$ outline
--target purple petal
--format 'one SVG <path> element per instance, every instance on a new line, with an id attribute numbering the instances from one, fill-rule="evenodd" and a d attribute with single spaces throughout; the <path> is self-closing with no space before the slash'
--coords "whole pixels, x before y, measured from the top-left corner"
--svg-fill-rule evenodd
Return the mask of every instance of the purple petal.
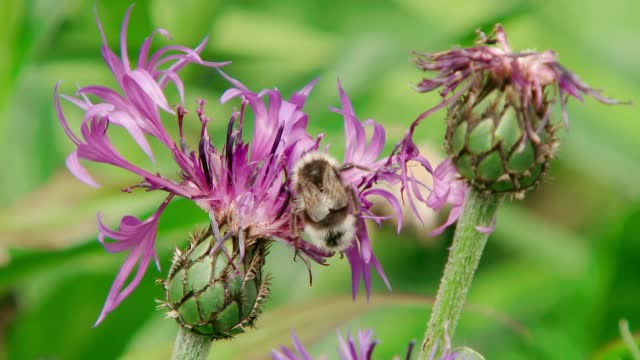
<path id="1" fill-rule="evenodd" d="M 80 139 L 76 136 L 70 128 L 62 109 L 60 102 L 58 90 L 60 83 L 61 82 L 57 82 L 54 88 L 54 104 L 59 121 L 66 135 L 77 145 L 81 143 Z"/>
<path id="2" fill-rule="evenodd" d="M 281 353 L 276 350 L 272 350 L 271 356 L 272 354 L 272 360 L 296 360 L 295 357 L 291 356 L 287 356 Z M 289 351 L 285 348 L 281 349 L 284 351 L 286 350 Z"/>
<path id="3" fill-rule="evenodd" d="M 362 218 L 358 218 L 357 223 L 358 228 L 356 237 L 357 237 L 359 243 L 360 251 L 361 256 L 364 263 L 369 264 L 372 254 L 371 244 L 366 225 Z"/>
<path id="4" fill-rule="evenodd" d="M 347 343 L 343 337 L 340 332 L 340 330 L 338 330 L 339 351 L 339 355 L 341 360 L 357 360 L 352 357 L 350 344 Z"/>
<path id="5" fill-rule="evenodd" d="M 66 165 L 70 172 L 78 179 L 86 184 L 95 188 L 99 188 L 101 186 L 95 182 L 83 166 L 80 164 L 78 156 L 77 149 L 76 149 L 67 157 L 66 161 Z"/>
<path id="6" fill-rule="evenodd" d="M 216 69 L 221 76 L 222 76 L 234 86 L 239 89 L 243 91 L 249 91 L 247 87 L 241 83 L 241 82 L 225 73 L 225 72 L 218 68 Z"/>
<path id="7" fill-rule="evenodd" d="M 138 60 L 138 68 L 145 68 L 151 43 L 157 33 L 164 37 L 169 38 L 171 37 L 168 31 L 164 29 L 156 29 L 145 39 L 140 49 Z"/>
<path id="8" fill-rule="evenodd" d="M 478 225 L 474 228 L 478 231 L 487 234 L 489 234 L 493 232 L 496 226 L 497 221 L 495 215 L 490 225 L 488 226 L 484 226 Z"/>
<path id="9" fill-rule="evenodd" d="M 163 72 L 163 75 L 172 82 L 173 82 L 176 87 L 176 90 L 177 88 L 180 99 L 180 103 L 184 105 L 184 97 L 185 99 L 184 90 L 184 86 L 183 82 L 179 76 L 176 73 L 172 72 Z"/>
<path id="10" fill-rule="evenodd" d="M 126 40 L 127 30 L 131 12 L 134 5 L 135 4 L 131 4 L 128 8 L 125 14 L 121 28 L 120 41 L 121 54 L 122 62 L 125 71 L 129 71 L 130 67 L 127 49 L 127 44 Z"/>
<path id="11" fill-rule="evenodd" d="M 116 80 L 118 81 L 126 71 L 125 67 L 115 53 L 109 49 L 106 37 L 102 26 L 97 13 L 97 2 L 94 6 L 94 12 L 99 32 L 102 40 L 101 53 L 105 62 L 112 72 Z"/>
<path id="12" fill-rule="evenodd" d="M 294 344 L 294 346 L 298 353 L 298 356 L 292 351 L 286 347 L 281 345 L 280 347 L 280 351 L 272 350 L 272 360 L 313 360 L 312 356 L 308 353 L 293 331 L 292 332 L 292 337 Z"/>
<path id="13" fill-rule="evenodd" d="M 359 154 L 363 152 L 366 142 L 366 135 L 363 127 L 355 115 L 352 104 L 351 104 L 350 100 L 342 88 L 340 81 L 338 81 L 338 88 L 340 96 L 340 100 L 342 107 L 342 111 L 338 110 L 345 118 L 344 122 L 346 143 L 345 158 L 346 163 L 352 162 L 355 154 Z"/>
<path id="14" fill-rule="evenodd" d="M 370 195 L 376 195 L 381 197 L 388 202 L 387 203 L 393 207 L 396 221 L 397 221 L 397 230 L 398 234 L 401 230 L 403 221 L 402 207 L 399 200 L 397 199 L 395 195 L 388 191 L 383 189 L 371 189 L 365 191 L 360 195 L 366 198 Z"/>
<path id="15" fill-rule="evenodd" d="M 356 243 L 355 243 L 345 251 L 345 255 L 346 255 L 349 262 L 352 274 L 352 297 L 355 301 L 357 295 L 360 281 L 360 278 L 364 268 L 364 264 L 361 257 Z"/>
<path id="16" fill-rule="evenodd" d="M 152 216 L 143 222 L 132 216 L 123 216 L 118 231 L 112 230 L 103 224 L 100 213 L 98 219 L 100 231 L 99 240 L 108 251 L 116 252 L 131 250 L 117 275 L 112 285 L 102 310 L 94 326 L 99 325 L 107 315 L 117 307 L 140 283 L 152 258 L 157 258 L 154 249 L 159 217 L 174 196 L 170 195 Z M 125 288 L 125 283 L 133 271 L 137 263 L 138 267 L 134 277 Z M 104 239 L 105 235 L 113 238 L 116 243 L 106 243 Z"/>
<path id="17" fill-rule="evenodd" d="M 306 359 L 312 360 L 311 356 L 304 347 L 295 334 L 295 333 L 292 332 L 292 337 L 296 351 L 304 358 L 302 359 L 308 360 Z"/>
<path id="18" fill-rule="evenodd" d="M 122 111 L 115 111 L 110 114 L 109 118 L 115 123 L 124 127 L 129 133 L 134 140 L 151 160 L 155 161 L 151 148 L 146 138 L 142 129 L 136 124 L 134 120 L 129 113 Z"/>
<path id="19" fill-rule="evenodd" d="M 374 255 L 373 255 L 370 263 L 376 270 L 378 274 L 385 284 L 386 288 L 387 287 L 388 291 L 392 291 L 392 288 L 388 279 L 383 269 L 376 256 Z"/>
<path id="20" fill-rule="evenodd" d="M 161 88 L 159 86 L 149 73 L 143 70 L 134 70 L 126 75 L 129 76 L 155 104 L 167 112 L 172 113 L 173 111 L 170 107 Z"/>
<path id="21" fill-rule="evenodd" d="M 364 284 L 366 296 L 367 301 L 369 301 L 371 293 L 371 269 L 368 263 L 363 263 L 362 276 L 362 277 Z"/>
<path id="22" fill-rule="evenodd" d="M 152 251 L 143 247 L 135 247 L 131 252 L 126 259 L 114 281 L 107 297 L 107 299 L 99 316 L 94 325 L 94 327 L 100 324 L 108 314 L 116 308 L 139 284 L 153 255 Z M 134 278 L 123 291 L 122 288 L 126 280 L 132 272 L 134 267 L 139 261 L 139 265 Z"/>
<path id="23" fill-rule="evenodd" d="M 460 216 L 462 212 L 462 206 L 458 206 L 452 208 L 446 221 L 444 224 L 431 231 L 429 234 L 431 236 L 436 236 L 441 234 L 445 229 L 456 221 Z"/>
<path id="24" fill-rule="evenodd" d="M 293 94 L 290 99 L 289 102 L 293 104 L 298 108 L 302 108 L 304 105 L 308 96 L 319 80 L 319 77 L 313 80 L 299 91 Z"/>
<path id="25" fill-rule="evenodd" d="M 225 103 L 234 98 L 240 96 L 244 93 L 244 91 L 236 88 L 231 88 L 227 90 L 226 90 L 220 98 L 220 103 L 224 104 Z"/>
<path id="26" fill-rule="evenodd" d="M 115 91 L 109 88 L 102 86 L 87 86 L 79 89 L 78 93 L 82 95 L 93 95 L 100 98 L 107 103 L 112 104 L 115 108 L 120 109 L 134 109 L 133 104 L 129 103 L 124 97 Z"/>
<path id="27" fill-rule="evenodd" d="M 372 120 L 368 120 L 363 124 L 366 126 L 373 126 L 374 128 L 373 134 L 371 139 L 366 149 L 357 161 L 357 162 L 363 166 L 368 166 L 368 164 L 371 164 L 377 160 L 380 155 L 385 144 L 385 132 L 384 127 L 380 124 Z"/>

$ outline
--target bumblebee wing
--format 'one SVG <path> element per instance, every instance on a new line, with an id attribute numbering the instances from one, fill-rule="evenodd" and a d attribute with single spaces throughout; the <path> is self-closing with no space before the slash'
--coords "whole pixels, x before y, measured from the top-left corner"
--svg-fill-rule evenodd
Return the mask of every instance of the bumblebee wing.
<path id="1" fill-rule="evenodd" d="M 339 174 L 336 170 L 330 167 L 327 167 L 323 176 L 324 192 L 326 196 L 328 208 L 334 210 L 344 208 L 347 204 L 347 194 Z"/>
<path id="2" fill-rule="evenodd" d="M 300 193 L 304 206 L 305 211 L 312 221 L 319 222 L 323 220 L 329 213 L 329 206 L 326 200 L 326 195 L 318 189 L 315 185 L 309 183 L 300 184 Z"/>

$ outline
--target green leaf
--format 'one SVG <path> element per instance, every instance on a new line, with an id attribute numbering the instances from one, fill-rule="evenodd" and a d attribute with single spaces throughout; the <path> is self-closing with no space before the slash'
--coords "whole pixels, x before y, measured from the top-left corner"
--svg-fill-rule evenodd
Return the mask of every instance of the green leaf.
<path id="1" fill-rule="evenodd" d="M 42 294 L 38 302 L 20 312 L 8 341 L 9 358 L 24 359 L 47 358 L 80 359 L 114 359 L 121 353 L 131 337 L 144 322 L 155 310 L 154 297 L 159 293 L 149 275 L 142 282 L 135 294 L 131 296 L 97 328 L 92 328 L 113 277 L 113 274 L 75 273 L 55 282 L 52 292 Z M 27 281 L 20 285 L 27 286 L 35 283 Z"/>
<path id="2" fill-rule="evenodd" d="M 0 273 L 0 289 L 5 289 L 15 286 L 23 279 L 33 276 L 38 276 L 54 269 L 64 269 L 71 274 L 74 270 L 74 264 L 80 264 L 85 263 L 87 258 L 98 256 L 103 259 L 124 258 L 124 255 L 115 255 L 106 253 L 100 244 L 95 240 L 97 236 L 97 227 L 94 222 L 87 231 L 90 235 L 90 241 L 85 237 L 76 244 L 55 251 L 49 250 L 20 249 L 16 248 L 11 251 L 12 260 Z M 161 218 L 159 225 L 156 247 L 160 258 L 167 262 L 174 247 L 188 240 L 188 234 L 196 226 L 206 223 L 207 219 L 206 214 L 190 201 L 182 199 L 176 199 L 170 204 Z M 121 212 L 129 212 L 136 207 L 122 208 L 128 204 L 119 203 Z M 143 219 L 150 215 L 154 210 L 141 211 Z M 66 225 L 66 232 L 72 232 L 68 227 L 73 226 L 73 221 Z M 148 203 L 141 202 L 133 205 L 144 205 L 148 210 Z M 46 227 L 44 227 L 42 236 L 46 236 Z M 61 227 L 59 231 L 63 232 L 65 227 Z M 160 206 L 157 200 L 154 205 Z M 118 224 L 113 224 L 115 229 Z M 51 236 L 57 236 L 53 232 Z M 112 275 L 115 277 L 115 270 Z M 107 224 L 112 222 L 107 220 Z"/>
<path id="3" fill-rule="evenodd" d="M 520 207 L 507 205 L 503 207 L 497 216 L 497 224 L 494 234 L 488 243 L 497 242 L 505 249 L 516 252 L 530 259 L 534 259 L 540 263 L 544 263 L 546 267 L 557 269 L 564 277 L 578 277 L 586 270 L 589 250 L 581 237 L 561 227 L 545 221 Z"/>

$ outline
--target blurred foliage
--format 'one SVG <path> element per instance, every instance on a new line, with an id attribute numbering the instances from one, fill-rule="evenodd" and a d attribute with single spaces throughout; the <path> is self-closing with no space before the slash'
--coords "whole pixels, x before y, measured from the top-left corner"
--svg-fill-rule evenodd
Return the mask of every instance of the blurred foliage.
<path id="1" fill-rule="evenodd" d="M 114 84 L 99 54 L 100 41 L 91 2 L 76 0 L 4 0 L 0 24 L 0 157 L 3 169 L 0 173 L 0 292 L 7 301 L 0 301 L 0 359 L 115 359 L 168 358 L 177 326 L 155 309 L 154 299 L 163 297 L 153 279 L 166 273 L 172 248 L 185 240 L 193 225 L 206 222 L 206 215 L 187 201 L 175 201 L 162 217 L 157 246 L 164 273 L 150 269 L 139 288 L 101 326 L 91 329 L 125 254 L 109 255 L 97 244 L 95 213 L 101 210 L 112 225 L 124 214 L 149 215 L 161 201 L 157 194 L 124 194 L 117 191 L 136 180 L 104 166 L 90 167 L 103 186 L 99 191 L 82 185 L 67 173 L 63 162 L 72 147 L 57 123 L 52 104 L 52 88 L 59 79 L 68 94 L 76 84 Z M 334 152 L 341 151 L 341 119 L 326 108 L 338 103 L 335 81 L 339 76 L 362 118 L 371 117 L 388 126 L 388 148 L 398 141 L 408 123 L 436 100 L 436 95 L 418 95 L 410 89 L 422 75 L 410 63 L 410 50 L 435 51 L 472 43 L 476 27 L 489 31 L 494 22 L 503 21 L 513 48 L 556 49 L 565 65 L 594 87 L 607 88 L 606 95 L 638 102 L 640 74 L 637 70 L 640 2 L 625 0 L 596 1 L 492 0 L 479 2 L 406 0 L 384 1 L 344 0 L 285 1 L 160 0 L 136 2 L 128 35 L 131 55 L 150 31 L 160 26 L 171 31 L 175 43 L 194 46 L 207 34 L 211 39 L 202 57 L 208 60 L 234 60 L 226 70 L 253 89 L 276 86 L 287 95 L 320 75 L 321 79 L 308 103 L 312 132 L 325 132 Z M 630 359 L 617 331 L 617 321 L 624 316 L 637 328 L 640 323 L 640 140 L 640 112 L 637 107 L 607 107 L 588 99 L 582 104 L 570 102 L 571 125 L 547 182 L 523 202 L 511 203 L 500 210 L 497 229 L 490 239 L 453 345 L 476 349 L 488 359 Z M 374 233 L 374 247 L 395 289 L 390 295 L 376 278 L 370 303 L 350 301 L 350 276 L 346 261 L 334 258 L 330 267 L 314 267 L 314 285 L 310 289 L 304 265 L 291 262 L 291 251 L 274 246 L 269 264 L 273 295 L 257 328 L 233 341 L 214 344 L 212 359 L 269 358 L 269 350 L 279 344 L 290 345 L 292 328 L 315 354 L 335 355 L 335 328 L 353 332 L 362 327 L 372 327 L 381 341 L 375 353 L 381 359 L 404 353 L 410 340 L 421 338 L 451 238 L 451 231 L 434 240 L 423 236 L 429 229 L 409 230 L 398 237 L 390 226 Z M 213 71 L 188 66 L 184 73 L 189 105 L 197 98 L 209 99 L 208 111 L 213 114 L 212 133 L 224 126 L 229 108 L 215 104 L 226 85 Z M 98 12 L 112 48 L 117 48 L 120 24 L 128 2 L 98 1 Z M 419 127 L 418 138 L 425 148 L 440 149 L 444 126 L 441 113 Z M 121 152 L 138 154 L 134 144 L 117 143 Z M 170 160 L 160 158 L 155 169 L 171 169 Z"/>

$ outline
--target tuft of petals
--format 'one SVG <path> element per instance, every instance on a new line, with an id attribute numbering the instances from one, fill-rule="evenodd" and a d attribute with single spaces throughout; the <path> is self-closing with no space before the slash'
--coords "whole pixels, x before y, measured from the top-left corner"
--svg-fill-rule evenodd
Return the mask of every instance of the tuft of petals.
<path id="1" fill-rule="evenodd" d="M 446 159 L 437 167 L 433 173 L 433 187 L 431 193 L 427 199 L 426 204 L 431 208 L 437 211 L 444 207 L 445 205 L 450 204 L 452 208 L 445 223 L 430 232 L 429 235 L 434 236 L 441 234 L 446 228 L 454 223 L 458 219 L 462 212 L 467 191 L 467 186 L 463 180 L 459 179 L 455 167 L 450 159 Z"/>
<path id="2" fill-rule="evenodd" d="M 356 338 L 349 334 L 345 337 L 341 335 L 340 330 L 337 331 L 338 335 L 338 345 L 337 349 L 340 360 L 372 360 L 374 351 L 379 341 L 374 338 L 373 330 L 358 330 Z M 272 350 L 272 360 L 315 360 L 301 343 L 295 334 L 296 333 L 292 333 L 292 339 L 295 347 L 295 351 L 281 345 L 279 349 Z M 458 358 L 458 355 L 450 350 L 450 344 L 446 344 L 442 357 L 435 359 L 433 354 L 430 354 L 428 360 L 454 360 Z M 410 360 L 416 342 L 412 341 L 409 345 L 405 353 L 404 360 Z M 324 356 L 317 359 L 325 359 Z M 397 356 L 393 359 L 400 359 Z"/>
<path id="3" fill-rule="evenodd" d="M 361 279 L 364 284 L 367 299 L 371 292 L 371 268 L 375 269 L 390 291 L 391 286 L 379 262 L 373 253 L 365 220 L 369 218 L 377 222 L 383 219 L 372 215 L 370 210 L 373 204 L 372 197 L 380 197 L 389 203 L 395 210 L 399 225 L 398 232 L 402 223 L 402 214 L 399 200 L 389 191 L 378 187 L 393 184 L 399 180 L 395 174 L 396 167 L 386 165 L 388 158 L 380 158 L 385 142 L 385 132 L 383 127 L 378 123 L 370 119 L 363 122 L 357 117 L 350 100 L 339 81 L 338 90 L 342 109 L 332 108 L 332 111 L 343 116 L 344 120 L 346 148 L 344 162 L 345 169 L 341 175 L 344 184 L 352 187 L 359 203 L 360 212 L 356 221 L 356 241 L 344 252 L 350 264 L 352 275 L 352 296 L 356 297 Z M 373 132 L 371 140 L 367 142 L 365 126 L 373 126 Z"/>
<path id="4" fill-rule="evenodd" d="M 156 265 L 159 267 L 155 250 L 155 242 L 159 218 L 173 196 L 169 196 L 152 216 L 143 222 L 136 217 L 128 216 L 123 217 L 117 230 L 112 230 L 103 223 L 102 214 L 98 212 L 99 241 L 107 251 L 113 253 L 129 251 L 129 254 L 125 260 L 112 285 L 102 310 L 94 326 L 99 325 L 109 313 L 115 309 L 124 299 L 134 291 L 142 279 L 151 260 L 156 258 Z M 125 286 L 126 281 L 134 271 L 137 264 L 137 269 L 132 280 Z M 106 242 L 105 237 L 115 240 L 115 242 Z"/>
<path id="5" fill-rule="evenodd" d="M 339 344 L 338 351 L 341 360 L 371 360 L 374 349 L 378 342 L 374 339 L 372 330 L 358 330 L 357 340 L 350 335 L 343 337 L 338 329 L 338 340 Z M 279 350 L 272 350 L 272 360 L 315 360 L 304 347 L 295 334 L 292 331 L 292 338 L 295 348 L 295 352 L 281 345 Z"/>
<path id="6" fill-rule="evenodd" d="M 424 71 L 437 72 L 433 77 L 423 79 L 415 89 L 420 92 L 429 92 L 439 89 L 442 99 L 440 103 L 427 111 L 414 122 L 413 126 L 432 113 L 452 103 L 469 89 L 471 77 L 479 73 L 485 73 L 498 83 L 508 82 L 516 86 L 523 104 L 534 100 L 537 109 L 541 109 L 545 88 L 550 87 L 558 94 L 566 126 L 568 126 L 568 118 L 565 105 L 570 96 L 582 101 L 582 95 L 586 95 L 606 104 L 630 104 L 630 102 L 620 101 L 606 97 L 580 80 L 577 76 L 562 66 L 558 61 L 556 52 L 549 50 L 539 52 L 531 51 L 513 52 L 508 44 L 507 37 L 502 25 L 496 24 L 492 33 L 489 37 L 479 31 L 479 45 L 468 48 L 461 48 L 435 53 L 416 53 L 416 65 Z M 487 46 L 495 43 L 495 47 Z"/>
<path id="7" fill-rule="evenodd" d="M 54 105 L 61 126 L 76 148 L 67 158 L 66 163 L 69 170 L 76 178 L 91 186 L 99 186 L 80 163 L 81 159 L 113 165 L 138 175 L 142 178 L 142 183 L 133 187 L 143 187 L 149 190 L 163 190 L 171 194 L 155 214 L 145 221 L 129 216 L 122 218 L 118 231 L 107 228 L 102 221 L 102 216 L 98 213 L 99 239 L 108 252 L 130 251 L 113 283 L 96 324 L 102 322 L 105 316 L 116 308 L 139 284 L 152 258 L 157 260 L 154 247 L 159 217 L 169 200 L 175 195 L 191 198 L 201 195 L 191 183 L 178 183 L 134 165 L 123 157 L 114 147 L 108 135 L 109 125 L 122 126 L 133 140 L 150 159 L 155 160 L 146 135 L 157 138 L 171 153 L 177 151 L 178 147 L 162 123 L 161 112 L 174 114 L 167 100 L 164 91 L 168 82 L 173 82 L 178 89 L 180 97 L 184 99 L 182 80 L 177 73 L 188 63 L 217 68 L 229 63 L 203 61 L 199 55 L 206 43 L 206 38 L 194 49 L 182 46 L 166 46 L 153 53 L 149 53 L 152 39 L 157 35 L 170 37 L 165 29 L 157 29 L 142 43 L 137 62 L 130 62 L 127 46 L 127 30 L 133 5 L 126 10 L 120 33 L 120 56 L 110 49 L 95 6 L 96 23 L 102 40 L 101 51 L 105 63 L 113 75 L 120 89 L 116 90 L 97 85 L 81 87 L 75 96 L 59 95 L 59 82 L 54 89 Z M 85 112 L 80 127 L 80 136 L 75 134 L 67 121 L 60 102 L 61 97 Z M 190 156 L 185 154 L 180 165 L 188 166 L 192 164 L 184 159 Z M 111 238 L 116 242 L 105 242 L 105 237 Z M 126 285 L 127 279 L 133 274 L 131 281 Z"/>
<path id="8" fill-rule="evenodd" d="M 307 131 L 308 117 L 302 110 L 308 96 L 319 79 L 315 79 L 299 91 L 293 94 L 289 100 L 284 99 L 276 89 L 263 91 L 257 94 L 252 92 L 239 81 L 226 74 L 222 70 L 218 70 L 234 87 L 226 91 L 220 98 L 221 103 L 225 103 L 236 97 L 242 97 L 243 101 L 253 110 L 255 117 L 255 123 L 250 156 L 253 160 L 265 158 L 274 153 L 281 153 L 288 158 L 287 168 L 292 168 L 294 163 L 305 153 L 317 147 L 317 141 L 310 136 Z"/>
<path id="9" fill-rule="evenodd" d="M 92 86 L 81 88 L 78 92 L 79 98 L 65 97 L 71 102 L 83 109 L 89 114 L 100 109 L 99 117 L 108 117 L 112 123 L 126 129 L 134 140 L 149 157 L 154 160 L 152 152 L 145 136 L 147 134 L 157 138 L 168 148 L 175 148 L 175 144 L 161 122 L 159 110 L 173 114 L 163 90 L 169 80 L 175 83 L 182 101 L 184 98 L 182 81 L 177 73 L 188 63 L 217 68 L 228 64 L 230 62 L 207 62 L 202 60 L 198 54 L 204 49 L 205 40 L 194 49 L 182 46 L 166 46 L 149 55 L 150 44 L 156 33 L 169 38 L 169 33 L 163 29 L 155 30 L 144 42 L 140 49 L 136 68 L 132 68 L 128 55 L 126 35 L 133 4 L 126 11 L 121 29 L 120 40 L 120 59 L 108 46 L 107 39 L 97 13 L 97 7 L 94 7 L 97 25 L 102 39 L 101 51 L 103 58 L 121 89 L 122 93 L 100 86 Z M 94 104 L 86 96 L 96 96 L 101 102 Z M 61 117 L 61 109 L 57 115 Z"/>
<path id="10" fill-rule="evenodd" d="M 434 169 L 429 161 L 421 155 L 412 138 L 416 127 L 412 126 L 399 144 L 395 148 L 389 159 L 389 164 L 396 163 L 400 173 L 398 176 L 401 183 L 401 193 L 407 195 L 411 207 L 417 218 L 421 221 L 419 206 L 420 202 L 435 211 L 439 211 L 446 205 L 451 205 L 451 210 L 445 223 L 430 232 L 429 236 L 435 236 L 440 234 L 460 217 L 468 186 L 460 178 L 451 160 L 447 158 Z M 410 161 L 422 167 L 432 175 L 433 183 L 431 188 L 417 180 L 413 174 L 409 172 L 409 165 Z M 429 192 L 428 197 L 423 194 L 424 190 Z"/>
<path id="11" fill-rule="evenodd" d="M 76 148 L 66 159 L 66 165 L 69 171 L 78 179 L 88 185 L 97 188 L 101 186 L 96 183 L 87 171 L 82 165 L 79 160 L 77 149 Z"/>
<path id="12" fill-rule="evenodd" d="M 280 351 L 276 350 L 272 350 L 272 360 L 313 360 L 313 358 L 310 354 L 304 347 L 294 332 L 292 332 L 292 339 L 294 344 L 295 350 L 297 354 L 290 350 L 284 346 L 280 345 Z"/>

